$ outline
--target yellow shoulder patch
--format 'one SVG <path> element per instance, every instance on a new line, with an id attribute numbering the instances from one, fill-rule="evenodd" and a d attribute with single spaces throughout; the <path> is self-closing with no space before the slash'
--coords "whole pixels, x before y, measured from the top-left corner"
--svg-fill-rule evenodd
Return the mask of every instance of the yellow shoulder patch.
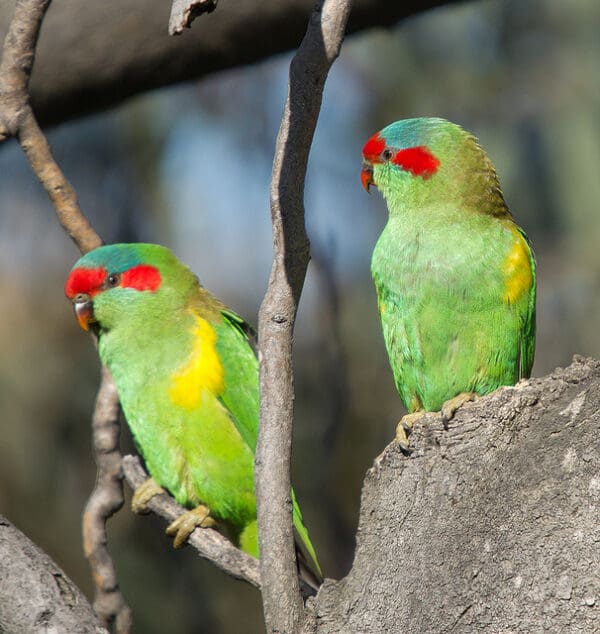
<path id="1" fill-rule="evenodd" d="M 503 272 L 505 279 L 505 291 L 502 298 L 505 303 L 513 303 L 519 299 L 523 294 L 529 292 L 533 283 L 533 275 L 531 264 L 529 248 L 525 240 L 521 234 L 516 228 L 512 230 L 515 239 L 509 254 L 505 260 L 503 266 Z"/>
<path id="2" fill-rule="evenodd" d="M 221 394 L 224 386 L 224 371 L 216 349 L 216 333 L 210 324 L 204 319 L 196 316 L 196 324 L 193 329 L 193 347 L 187 361 L 172 377 L 172 384 L 169 390 L 169 395 L 173 404 L 189 409 L 193 409 L 200 403 L 203 393 L 207 391 L 215 395 Z"/>

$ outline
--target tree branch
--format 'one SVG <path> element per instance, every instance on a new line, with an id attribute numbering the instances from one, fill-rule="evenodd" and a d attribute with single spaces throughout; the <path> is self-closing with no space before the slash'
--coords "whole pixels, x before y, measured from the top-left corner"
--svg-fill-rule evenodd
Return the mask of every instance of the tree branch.
<path id="1" fill-rule="evenodd" d="M 122 457 L 119 447 L 120 426 L 119 419 L 120 407 L 116 387 L 108 370 L 103 366 L 101 383 L 97 394 L 92 423 L 93 447 L 97 468 L 96 484 L 86 506 L 83 516 L 83 535 L 84 551 L 90 565 L 95 585 L 94 608 L 105 624 L 120 634 L 130 632 L 132 623 L 131 611 L 125 601 L 118 584 L 116 569 L 107 547 L 108 540 L 106 528 L 106 521 L 123 506 L 124 502 L 121 465 Z"/>
<path id="2" fill-rule="evenodd" d="M 0 515 L 0 559 L 2 568 L 0 586 L 0 632 L 76 632 L 94 634 L 108 634 L 99 621 L 88 601 L 78 588 L 56 564 L 53 560 L 7 520 Z"/>
<path id="3" fill-rule="evenodd" d="M 17 137 L 33 171 L 36 175 L 50 198 L 60 224 L 80 250 L 85 253 L 101 245 L 102 241 L 80 209 L 75 192 L 55 161 L 47 141 L 40 129 L 29 105 L 23 111 L 23 117 L 17 132 Z"/>
<path id="4" fill-rule="evenodd" d="M 254 558 L 238 549 L 226 538 L 217 531 L 209 528 L 196 528 L 189 538 L 188 543 L 194 547 L 201 556 L 211 561 L 219 568 L 231 576 L 246 581 L 259 589 L 261 585 L 258 561 Z M 170 521 L 174 520 L 186 511 L 170 496 L 165 494 L 152 497 L 147 504 L 148 508 L 156 514 Z M 126 480 L 133 490 L 137 488 L 149 477 L 142 467 L 137 456 L 123 456 L 123 470 Z"/>
<path id="5" fill-rule="evenodd" d="M 300 632 L 304 617 L 295 561 L 294 539 L 292 526 L 290 468 L 294 392 L 292 366 L 292 337 L 295 318 L 309 259 L 309 244 L 305 229 L 303 196 L 307 161 L 321 105 L 323 89 L 329 68 L 339 53 L 350 8 L 350 0 L 320 0 L 312 13 L 305 37 L 290 66 L 289 91 L 276 144 L 271 185 L 271 212 L 273 227 L 274 258 L 268 288 L 259 313 L 260 423 L 255 465 L 263 603 L 267 630 L 273 632 Z"/>

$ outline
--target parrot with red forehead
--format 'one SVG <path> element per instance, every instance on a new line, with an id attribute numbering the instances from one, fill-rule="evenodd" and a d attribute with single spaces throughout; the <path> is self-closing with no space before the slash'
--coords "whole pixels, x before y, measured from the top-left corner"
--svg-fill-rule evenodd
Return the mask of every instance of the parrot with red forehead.
<path id="1" fill-rule="evenodd" d="M 536 283 L 535 260 L 528 238 L 522 229 L 516 224 L 506 204 L 493 165 L 476 138 L 454 123 L 438 118 L 418 118 L 396 121 L 371 137 L 364 146 L 361 180 L 366 191 L 375 184 L 386 201 L 390 217 L 373 251 L 371 266 L 384 338 L 397 390 L 409 414 L 398 423 L 396 438 L 404 450 L 408 449 L 408 432 L 424 411 L 440 411 L 445 424 L 464 402 L 530 375 L 534 356 Z"/>
<path id="2" fill-rule="evenodd" d="M 259 416 L 258 362 L 249 341 L 250 329 L 244 321 L 201 286 L 196 276 L 165 247 L 151 244 L 115 244 L 100 247 L 86 254 L 75 264 L 66 282 L 65 293 L 72 302 L 79 324 L 86 330 L 91 329 L 97 334 L 99 356 L 114 378 L 125 417 L 151 476 L 134 494 L 133 509 L 141 513 L 150 497 L 167 489 L 180 504 L 191 510 L 178 518 L 166 531 L 175 537 L 175 547 L 182 545 L 196 526 L 218 526 L 245 552 L 258 558 L 258 541 L 253 468 Z M 293 518 L 301 572 L 310 585 L 320 582 L 323 576 L 292 490 Z"/>

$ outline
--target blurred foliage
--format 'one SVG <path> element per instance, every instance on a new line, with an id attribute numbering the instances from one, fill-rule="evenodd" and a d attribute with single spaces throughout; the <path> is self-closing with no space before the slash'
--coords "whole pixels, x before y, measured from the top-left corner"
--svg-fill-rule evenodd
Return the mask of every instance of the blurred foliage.
<path id="1" fill-rule="evenodd" d="M 600 80 L 598 75 L 600 6 L 596 1 L 492 0 L 444 7 L 413 18 L 396 27 L 349 38 L 329 80 L 311 159 L 306 190 L 307 219 L 313 254 L 296 334 L 297 415 L 293 479 L 326 575 L 339 578 L 351 565 L 362 478 L 374 458 L 392 438 L 395 423 L 402 413 L 384 351 L 369 270 L 370 251 L 386 219 L 380 195 L 364 196 L 358 179 L 361 145 L 373 132 L 399 117 L 442 115 L 475 132 L 497 166 L 509 206 L 536 246 L 539 273 L 538 344 L 534 375 L 568 363 L 573 353 L 600 356 L 598 327 L 600 271 L 598 204 L 600 197 Z M 268 191 L 271 155 L 286 89 L 288 55 L 254 67 L 232 70 L 198 84 L 164 90 L 133 101 L 119 110 L 52 130 L 49 137 L 56 156 L 78 193 L 82 206 L 106 241 L 152 240 L 168 245 L 199 274 L 205 285 L 253 323 L 266 285 L 271 255 Z M 63 281 L 78 253 L 58 227 L 49 204 L 15 144 L 0 148 L 0 347 L 2 358 L 0 369 L 0 509 L 63 566 L 84 591 L 91 592 L 89 572 L 81 551 L 80 516 L 94 481 L 89 425 L 99 368 L 91 342 L 78 330 L 62 291 Z M 137 517 L 125 509 L 110 522 L 110 546 L 118 565 L 122 587 L 133 608 L 136 632 L 258 632 L 263 628 L 258 592 L 225 576 L 187 550 L 173 552 L 159 519 Z M 128 431 L 123 431 L 123 446 L 131 447 Z"/>

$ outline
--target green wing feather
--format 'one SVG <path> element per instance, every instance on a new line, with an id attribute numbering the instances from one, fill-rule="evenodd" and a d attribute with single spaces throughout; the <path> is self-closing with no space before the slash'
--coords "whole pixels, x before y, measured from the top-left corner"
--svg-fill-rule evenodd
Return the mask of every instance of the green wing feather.
<path id="1" fill-rule="evenodd" d="M 259 404 L 258 375 L 258 361 L 250 345 L 248 334 L 252 332 L 251 328 L 238 316 L 230 311 L 220 310 L 221 318 L 218 322 L 213 324 L 217 335 L 217 342 L 216 347 L 224 369 L 224 389 L 219 398 L 231 414 L 233 421 L 241 436 L 250 448 L 255 452 L 258 429 Z"/>
<path id="2" fill-rule="evenodd" d="M 217 349 L 224 368 L 225 377 L 224 386 L 220 399 L 231 414 L 233 422 L 244 440 L 254 452 L 256 447 L 259 413 L 258 362 L 251 345 L 254 334 L 253 329 L 240 317 L 228 309 L 220 308 L 221 320 L 214 324 L 217 335 Z M 295 494 L 292 489 L 293 522 L 300 551 L 304 557 L 304 565 L 319 583 L 322 579 L 322 574 L 314 548 L 309 538 Z"/>
<path id="3" fill-rule="evenodd" d="M 532 283 L 528 295 L 528 309 L 524 316 L 524 320 L 522 330 L 520 368 L 520 374 L 521 378 L 527 378 L 530 376 L 534 360 L 536 329 L 536 263 L 535 258 L 530 241 L 526 233 L 519 227 L 515 225 L 527 244 L 532 276 Z"/>

